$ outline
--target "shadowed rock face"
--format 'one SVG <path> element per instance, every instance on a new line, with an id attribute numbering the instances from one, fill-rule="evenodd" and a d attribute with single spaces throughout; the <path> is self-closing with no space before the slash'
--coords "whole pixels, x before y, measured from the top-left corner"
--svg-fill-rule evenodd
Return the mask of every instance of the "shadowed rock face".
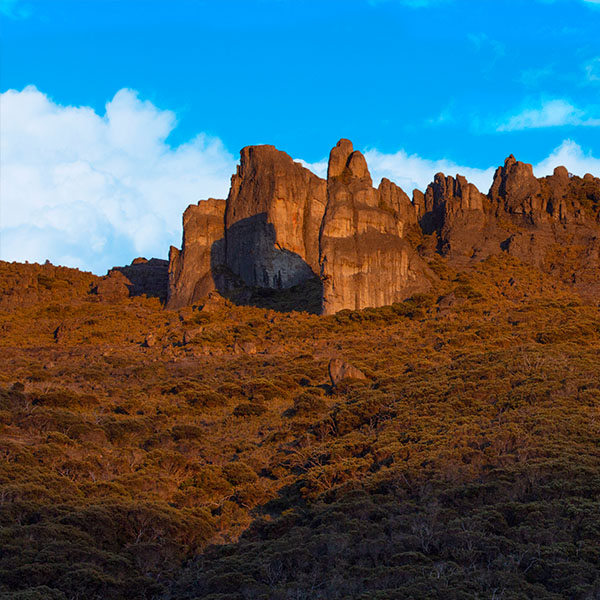
<path id="1" fill-rule="evenodd" d="M 241 161 L 236 174 L 232 178 L 225 219 L 226 231 L 226 265 L 249 286 L 284 289 L 303 283 L 318 274 L 319 248 L 319 227 L 325 210 L 326 194 L 326 182 L 272 146 L 245 147 L 241 153 Z"/>
<path id="2" fill-rule="evenodd" d="M 145 295 L 149 297 L 158 297 L 162 302 L 166 300 L 168 284 L 168 274 L 169 262 L 162 259 L 152 258 L 148 260 L 140 256 L 132 261 L 131 265 L 112 267 L 105 276 L 101 278 L 93 290 L 101 299 L 110 301 L 122 298 Z"/>
<path id="3" fill-rule="evenodd" d="M 240 164 L 233 178 L 227 201 L 209 200 L 190 207 L 184 213 L 183 250 L 170 249 L 170 281 L 168 307 L 175 308 L 193 303 L 215 288 L 227 294 L 231 289 L 244 285 L 251 289 L 284 290 L 300 286 L 318 278 L 322 278 L 322 311 L 328 314 L 343 309 L 376 306 L 404 299 L 411 291 L 428 287 L 429 281 L 422 276 L 427 268 L 402 237 L 407 228 L 417 226 L 417 212 L 407 195 L 389 180 L 383 180 L 378 191 L 374 189 L 364 156 L 353 150 L 351 142 L 342 139 L 332 151 L 327 183 L 272 146 L 247 147 L 242 150 Z"/>

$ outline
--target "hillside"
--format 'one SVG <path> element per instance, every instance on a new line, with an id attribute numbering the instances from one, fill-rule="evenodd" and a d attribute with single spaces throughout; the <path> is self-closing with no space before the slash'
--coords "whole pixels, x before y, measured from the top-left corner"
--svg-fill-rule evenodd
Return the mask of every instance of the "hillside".
<path id="1" fill-rule="evenodd" d="M 440 255 L 427 264 L 435 276 L 432 290 L 388 306 L 323 316 L 233 304 L 214 294 L 190 307 L 164 311 L 158 298 L 99 295 L 97 276 L 65 268 L 0 263 L 0 446 L 0 595 L 8 600 L 216 599 L 225 600 L 309 598 L 586 599 L 600 598 L 600 314 L 596 306 L 559 281 L 510 255 L 492 256 L 461 273 Z M 366 379 L 332 384 L 327 371 L 331 358 L 340 358 L 364 372 Z"/>

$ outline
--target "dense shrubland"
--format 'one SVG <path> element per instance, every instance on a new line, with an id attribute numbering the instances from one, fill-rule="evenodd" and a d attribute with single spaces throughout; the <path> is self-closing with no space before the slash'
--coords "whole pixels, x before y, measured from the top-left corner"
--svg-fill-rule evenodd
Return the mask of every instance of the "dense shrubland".
<path id="1" fill-rule="evenodd" d="M 440 280 L 437 290 L 388 307 L 326 317 L 239 306 L 217 300 L 176 312 L 162 310 L 157 299 L 137 298 L 105 303 L 89 292 L 94 276 L 48 266 L 0 264 L 3 290 L 12 290 L 0 318 L 0 596 L 12 599 L 104 599 L 401 598 L 590 599 L 600 597 L 600 316 L 598 308 L 582 302 L 567 288 L 506 256 L 487 260 L 471 273 L 456 273 L 441 259 L 432 265 Z M 350 381 L 332 389 L 326 371 L 332 356 L 342 357 L 365 372 L 368 381 Z M 19 304 L 19 285 L 29 290 Z"/>

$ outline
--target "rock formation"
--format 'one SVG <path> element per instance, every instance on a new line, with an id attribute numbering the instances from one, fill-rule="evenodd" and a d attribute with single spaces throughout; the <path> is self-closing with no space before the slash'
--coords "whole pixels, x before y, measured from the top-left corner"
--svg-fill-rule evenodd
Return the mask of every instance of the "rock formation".
<path id="1" fill-rule="evenodd" d="M 430 288 L 433 276 L 426 263 L 433 253 L 440 253 L 458 268 L 464 268 L 495 253 L 508 252 L 575 285 L 580 292 L 600 296 L 600 179 L 591 176 L 573 177 L 561 166 L 550 177 L 536 178 L 530 165 L 518 161 L 511 155 L 497 171 L 488 194 L 484 194 L 462 176 L 450 177 L 439 172 L 424 193 L 414 190 L 412 201 L 403 190 L 385 178 L 375 189 L 364 157 L 344 138 L 331 150 L 326 181 L 272 146 L 253 146 L 244 148 L 226 200 L 210 199 L 191 206 L 184 213 L 183 249 L 170 248 L 168 308 L 190 305 L 215 290 L 239 302 L 251 302 L 295 290 L 301 298 L 316 290 L 318 294 L 315 311 L 328 315 L 343 309 L 357 309 L 394 303 Z M 413 240 L 421 240 L 418 253 Z"/>
<path id="2" fill-rule="evenodd" d="M 287 155 L 271 146 L 257 146 L 244 148 L 226 201 L 210 199 L 189 207 L 184 214 L 184 230 L 182 251 L 171 247 L 170 258 L 168 308 L 176 308 L 193 303 L 215 289 L 227 294 L 243 285 L 249 289 L 284 290 L 318 280 L 322 295 L 321 312 L 329 314 L 345 308 L 355 309 L 392 303 L 430 286 L 426 265 L 403 237 L 412 228 L 417 227 L 417 210 L 405 193 L 389 180 L 383 180 L 378 190 L 374 188 L 363 154 L 353 151 L 351 142 L 342 139 L 331 152 L 327 181 L 319 178 Z"/>
<path id="3" fill-rule="evenodd" d="M 338 358 L 334 358 L 329 361 L 328 370 L 332 386 L 334 388 L 344 381 L 351 380 L 366 380 L 367 378 L 363 372 L 359 369 L 350 364 L 345 362 Z"/>
<path id="4" fill-rule="evenodd" d="M 113 301 L 127 297 L 145 295 L 149 297 L 157 297 L 164 301 L 167 295 L 169 262 L 165 260 L 154 258 L 149 260 L 140 257 L 133 260 L 132 264 L 122 267 L 114 267 L 108 271 L 107 275 L 101 278 L 93 290 L 102 300 Z"/>
<path id="5" fill-rule="evenodd" d="M 416 224 L 416 211 L 403 191 L 388 180 L 382 181 L 379 189 L 374 189 L 364 156 L 353 148 L 349 140 L 342 140 L 331 150 L 327 184 L 327 205 L 321 226 L 320 245 L 321 276 L 323 281 L 323 314 L 331 314 L 346 308 L 355 309 L 390 304 L 428 287 L 425 264 L 402 236 L 408 226 Z"/>
<path id="6" fill-rule="evenodd" d="M 583 178 L 570 175 L 564 167 L 557 167 L 552 175 L 538 179 L 534 176 L 532 166 L 518 161 L 511 154 L 496 172 L 489 192 L 486 197 L 459 175 L 454 179 L 438 173 L 424 195 L 424 210 L 420 222 L 424 232 L 437 236 L 437 250 L 457 266 L 462 267 L 496 253 L 507 252 L 550 273 L 575 286 L 581 293 L 597 297 L 600 293 L 600 179 L 587 175 Z"/>
<path id="7" fill-rule="evenodd" d="M 216 289 L 216 280 L 219 276 L 218 269 L 225 261 L 224 221 L 225 217 L 226 201 L 211 198 L 188 207 L 183 216 L 183 236 L 182 251 L 172 246 L 169 255 L 169 292 L 167 306 L 171 308 L 178 308 L 191 304 Z"/>
<path id="8" fill-rule="evenodd" d="M 326 185 L 323 180 L 272 146 L 245 147 L 241 152 L 241 160 L 237 172 L 232 178 L 225 216 L 226 238 L 226 263 L 233 273 L 241 278 L 246 285 L 277 289 L 285 289 L 302 283 L 319 274 L 319 228 L 325 210 L 326 196 Z"/>

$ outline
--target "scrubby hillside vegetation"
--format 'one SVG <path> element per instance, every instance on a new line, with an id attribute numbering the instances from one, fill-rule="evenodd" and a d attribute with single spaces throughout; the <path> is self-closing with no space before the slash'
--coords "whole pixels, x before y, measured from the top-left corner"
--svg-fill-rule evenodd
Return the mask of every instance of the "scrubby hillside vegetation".
<path id="1" fill-rule="evenodd" d="M 487 259 L 469 272 L 458 273 L 440 258 L 429 264 L 439 278 L 434 291 L 391 306 L 322 316 L 235 305 L 215 296 L 194 306 L 165 312 L 157 298 L 102 297 L 92 291 L 99 281 L 93 275 L 51 266 L 0 264 L 0 597 L 13 600 L 344 599 L 591 599 L 600 597 L 600 319 L 598 307 L 580 299 L 571 289 L 506 255 Z M 362 370 L 367 380 L 349 380 L 332 388 L 327 365 L 336 356 Z"/>

